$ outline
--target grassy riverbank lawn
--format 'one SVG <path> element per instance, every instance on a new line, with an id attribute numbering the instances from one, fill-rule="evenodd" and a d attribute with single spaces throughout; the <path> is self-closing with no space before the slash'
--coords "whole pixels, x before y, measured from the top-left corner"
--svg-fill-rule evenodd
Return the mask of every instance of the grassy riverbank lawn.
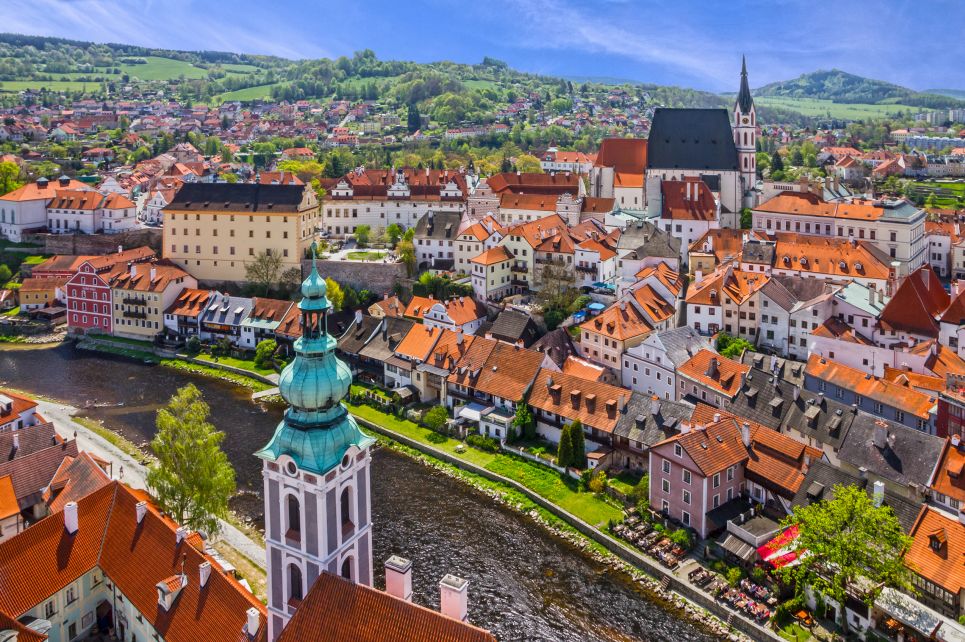
<path id="1" fill-rule="evenodd" d="M 579 492 L 576 480 L 566 481 L 556 472 L 539 464 L 503 453 L 489 453 L 467 446 L 463 452 L 457 452 L 456 447 L 464 444 L 460 441 L 446 437 L 407 420 L 402 420 L 365 405 L 358 406 L 346 403 L 353 414 L 396 432 L 401 435 L 443 451 L 457 458 L 473 463 L 517 482 L 590 524 L 604 528 L 610 519 L 619 521 L 623 517 L 621 509 L 604 498 L 588 492 Z"/>
<path id="2" fill-rule="evenodd" d="M 268 368 L 260 368 L 256 366 L 252 360 L 247 360 L 230 357 L 215 357 L 205 354 L 198 354 L 195 359 L 212 363 L 217 363 L 237 368 L 265 376 L 275 373 L 274 369 Z"/>

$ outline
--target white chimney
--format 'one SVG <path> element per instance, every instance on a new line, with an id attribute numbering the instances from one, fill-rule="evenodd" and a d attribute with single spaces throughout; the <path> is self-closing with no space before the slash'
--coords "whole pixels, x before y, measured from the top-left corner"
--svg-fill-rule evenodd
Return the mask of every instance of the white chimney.
<path id="1" fill-rule="evenodd" d="M 960 444 L 961 440 L 961 439 L 960 435 L 956 433 L 951 436 L 951 443 L 954 447 L 958 448 Z"/>
<path id="2" fill-rule="evenodd" d="M 873 432 L 873 444 L 879 449 L 883 449 L 887 447 L 888 443 L 888 436 L 887 425 L 882 422 L 876 422 Z"/>
<path id="3" fill-rule="evenodd" d="M 440 610 L 443 615 L 459 621 L 466 622 L 468 614 L 468 581 L 448 573 L 440 582 Z"/>
<path id="4" fill-rule="evenodd" d="M 246 612 L 247 616 L 246 631 L 249 637 L 254 637 L 257 635 L 260 625 L 260 613 L 257 608 L 251 607 Z"/>
<path id="5" fill-rule="evenodd" d="M 13 449 L 14 451 L 18 450 L 20 445 L 19 442 L 19 434 L 17 431 L 13 431 Z"/>
<path id="6" fill-rule="evenodd" d="M 132 262 L 130 266 L 130 275 L 132 278 L 136 276 L 136 263 Z"/>
<path id="7" fill-rule="evenodd" d="M 147 511 L 147 505 L 146 501 L 139 501 L 136 505 L 136 518 L 138 525 L 142 522 Z"/>
<path id="8" fill-rule="evenodd" d="M 721 418 L 721 417 L 720 413 L 715 413 L 713 418 L 714 422 L 715 423 L 716 423 L 720 422 Z"/>
<path id="9" fill-rule="evenodd" d="M 199 564 L 199 585 L 203 588 L 206 584 L 210 576 L 211 572 L 211 562 L 206 561 Z"/>
<path id="10" fill-rule="evenodd" d="M 152 266 L 149 273 L 150 279 L 151 282 L 155 281 L 157 273 L 156 269 L 157 268 Z"/>
<path id="11" fill-rule="evenodd" d="M 878 507 L 882 506 L 884 500 L 884 496 L 885 488 L 884 482 L 878 480 L 873 483 L 873 501 L 875 506 Z"/>
<path id="12" fill-rule="evenodd" d="M 385 561 L 386 592 L 393 596 L 408 602 L 412 602 L 412 561 L 393 555 Z"/>
<path id="13" fill-rule="evenodd" d="M 793 390 L 793 398 L 796 402 L 799 399 L 801 391 L 801 389 L 799 386 L 795 386 Z"/>
<path id="14" fill-rule="evenodd" d="M 179 543 L 184 540 L 187 534 L 187 530 L 183 527 L 178 527 L 176 530 L 176 542 Z"/>
<path id="15" fill-rule="evenodd" d="M 357 324 L 361 324 L 363 320 L 363 315 L 361 309 L 355 311 L 355 321 Z"/>
<path id="16" fill-rule="evenodd" d="M 78 507 L 77 503 L 72 501 L 66 504 L 63 511 L 65 528 L 69 534 L 74 534 L 79 530 L 78 515 Z"/>
<path id="17" fill-rule="evenodd" d="M 750 433 L 750 427 L 749 423 L 744 422 L 741 427 L 741 436 L 745 447 L 750 447 L 751 440 Z"/>

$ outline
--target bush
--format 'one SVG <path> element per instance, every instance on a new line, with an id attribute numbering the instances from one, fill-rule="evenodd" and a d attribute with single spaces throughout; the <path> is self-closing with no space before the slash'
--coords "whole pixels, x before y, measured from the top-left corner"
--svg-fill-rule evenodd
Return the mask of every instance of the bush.
<path id="1" fill-rule="evenodd" d="M 471 434 L 466 437 L 466 442 L 471 446 L 484 451 L 494 453 L 499 452 L 500 448 L 499 442 L 495 439 L 490 437 L 486 437 L 478 434 Z"/>
<path id="2" fill-rule="evenodd" d="M 223 338 L 216 341 L 212 346 L 210 352 L 212 357 L 230 356 L 232 350 L 232 346 L 230 340 L 226 338 Z"/>
<path id="3" fill-rule="evenodd" d="M 186 351 L 189 356 L 195 356 L 201 352 L 202 348 L 202 344 L 200 340 L 197 336 L 192 336 L 187 340 L 186 345 Z"/>
<path id="4" fill-rule="evenodd" d="M 686 529 L 678 529 L 670 534 L 669 537 L 671 541 L 680 546 L 689 549 L 692 545 L 692 540 L 691 533 Z"/>
<path id="5" fill-rule="evenodd" d="M 449 418 L 448 413 L 443 406 L 434 406 L 423 415 L 422 422 L 424 426 L 432 430 L 437 431 L 441 430 L 446 424 Z"/>
<path id="6" fill-rule="evenodd" d="M 730 585 L 735 587 L 738 586 L 743 576 L 743 571 L 738 567 L 734 566 L 729 568 L 726 572 L 725 577 L 727 581 Z"/>
<path id="7" fill-rule="evenodd" d="M 270 339 L 261 341 L 257 344 L 254 357 L 254 365 L 258 368 L 267 368 L 273 366 L 273 356 L 277 348 L 277 341 Z"/>

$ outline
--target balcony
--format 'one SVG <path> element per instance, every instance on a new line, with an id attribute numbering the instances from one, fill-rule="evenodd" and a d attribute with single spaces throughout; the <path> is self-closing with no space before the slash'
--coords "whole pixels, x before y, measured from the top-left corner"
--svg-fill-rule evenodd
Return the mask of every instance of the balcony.
<path id="1" fill-rule="evenodd" d="M 147 301 L 142 299 L 136 298 L 126 297 L 122 299 L 122 303 L 126 305 L 138 305 L 140 306 L 147 305 Z"/>
<path id="2" fill-rule="evenodd" d="M 580 265 L 576 265 L 575 268 L 578 272 L 582 272 L 590 274 L 596 274 L 597 270 L 596 266 Z"/>
<path id="3" fill-rule="evenodd" d="M 124 310 L 121 315 L 126 318 L 141 319 L 147 319 L 147 313 L 143 311 L 129 310 Z"/>
<path id="4" fill-rule="evenodd" d="M 511 272 L 518 273 L 527 273 L 529 272 L 527 264 L 515 264 L 510 267 Z"/>

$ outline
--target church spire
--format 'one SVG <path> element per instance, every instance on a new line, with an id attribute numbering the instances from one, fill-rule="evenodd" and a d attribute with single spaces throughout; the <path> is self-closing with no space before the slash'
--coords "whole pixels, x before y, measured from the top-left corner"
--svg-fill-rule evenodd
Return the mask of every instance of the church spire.
<path id="1" fill-rule="evenodd" d="M 749 113 L 753 105 L 753 101 L 749 86 L 746 65 L 746 57 L 742 55 L 741 86 L 737 98 L 737 105 L 741 113 L 745 114 Z"/>

